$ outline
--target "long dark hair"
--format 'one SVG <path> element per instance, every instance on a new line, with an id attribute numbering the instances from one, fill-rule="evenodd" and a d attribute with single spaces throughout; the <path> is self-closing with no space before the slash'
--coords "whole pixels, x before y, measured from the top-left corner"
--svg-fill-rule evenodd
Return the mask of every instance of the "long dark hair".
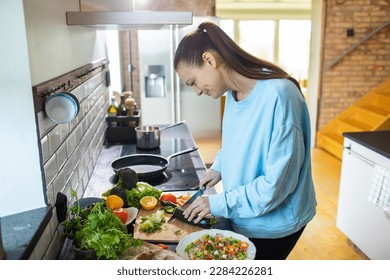
<path id="1" fill-rule="evenodd" d="M 185 36 L 180 42 L 177 48 L 174 59 L 174 68 L 177 70 L 179 63 L 184 63 L 189 66 L 196 66 L 201 67 L 203 64 L 202 56 L 204 52 L 213 51 L 219 55 L 227 66 L 242 75 L 249 78 L 263 80 L 267 79 L 286 78 L 292 81 L 298 88 L 301 91 L 299 83 L 281 68 L 270 62 L 256 57 L 245 51 L 240 47 L 218 26 L 211 22 L 202 22 L 197 29 Z"/>

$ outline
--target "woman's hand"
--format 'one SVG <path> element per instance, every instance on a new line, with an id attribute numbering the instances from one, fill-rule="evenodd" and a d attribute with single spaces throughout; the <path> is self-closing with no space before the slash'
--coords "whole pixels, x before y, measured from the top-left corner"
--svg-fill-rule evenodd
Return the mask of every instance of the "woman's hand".
<path id="1" fill-rule="evenodd" d="M 207 189 L 217 184 L 221 179 L 221 174 L 217 171 L 213 169 L 209 169 L 206 173 L 203 179 L 200 181 L 199 185 L 202 186 L 206 186 Z"/>
<path id="2" fill-rule="evenodd" d="M 190 221 L 192 221 L 198 214 L 198 216 L 194 222 L 194 223 L 198 223 L 199 222 L 208 214 L 210 214 L 210 207 L 209 200 L 207 195 L 204 195 L 197 197 L 194 202 L 190 204 L 186 210 L 184 212 L 184 217 Z"/>

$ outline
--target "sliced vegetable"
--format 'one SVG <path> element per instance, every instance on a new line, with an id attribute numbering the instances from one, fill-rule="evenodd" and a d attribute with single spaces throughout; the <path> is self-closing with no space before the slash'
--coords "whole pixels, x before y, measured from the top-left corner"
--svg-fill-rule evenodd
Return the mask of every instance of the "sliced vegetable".
<path id="1" fill-rule="evenodd" d="M 143 209 L 144 208 L 146 210 L 151 210 L 155 208 L 158 202 L 158 201 L 155 197 L 151 196 L 146 196 L 142 198 L 141 197 L 140 203 Z"/>
<path id="2" fill-rule="evenodd" d="M 160 246 L 162 249 L 167 250 L 168 248 L 168 246 L 164 244 L 160 243 L 156 245 Z"/>
<path id="3" fill-rule="evenodd" d="M 172 214 L 173 214 L 173 211 L 174 213 L 176 207 L 169 205 L 165 206 L 164 205 L 161 209 L 165 211 L 165 213 Z"/>
<path id="4" fill-rule="evenodd" d="M 127 213 L 126 209 L 120 208 L 118 209 L 114 209 L 113 211 L 116 216 L 120 218 L 124 225 L 127 221 L 128 217 L 128 211 Z"/>
<path id="5" fill-rule="evenodd" d="M 107 207 L 113 210 L 116 209 L 122 208 L 124 204 L 124 202 L 121 197 L 120 197 L 116 195 L 110 195 L 106 198 L 106 202 L 105 202 Z"/>
<path id="6" fill-rule="evenodd" d="M 154 232 L 162 229 L 162 225 L 164 224 L 166 220 L 165 221 L 164 211 L 159 210 L 154 214 L 152 214 L 142 217 L 141 216 L 140 231 L 148 233 L 152 233 Z"/>
<path id="7" fill-rule="evenodd" d="M 175 204 L 177 203 L 177 198 L 174 194 L 170 193 L 163 193 L 160 198 L 160 201 L 169 202 L 171 202 Z"/>

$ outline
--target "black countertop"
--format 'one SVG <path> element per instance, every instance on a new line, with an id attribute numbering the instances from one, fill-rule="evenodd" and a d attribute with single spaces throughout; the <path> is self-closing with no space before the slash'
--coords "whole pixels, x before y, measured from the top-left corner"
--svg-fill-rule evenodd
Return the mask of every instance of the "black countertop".
<path id="1" fill-rule="evenodd" d="M 343 133 L 343 136 L 352 140 L 378 153 L 390 159 L 390 130 L 386 131 L 358 132 L 353 132 Z"/>
<path id="2" fill-rule="evenodd" d="M 83 197 L 99 197 L 112 186 L 112 179 L 115 173 L 112 169 L 111 164 L 114 160 L 127 154 L 143 153 L 156 154 L 166 157 L 175 152 L 196 146 L 195 142 L 189 129 L 185 122 L 184 124 L 161 131 L 161 143 L 165 146 L 157 150 L 140 150 L 136 148 L 136 144 L 112 144 L 105 146 L 102 150 L 99 158 L 84 194 Z M 181 179 L 177 178 L 183 186 L 189 189 L 195 187 L 206 172 L 206 167 L 202 158 L 198 150 L 178 157 L 172 158 L 169 162 L 168 171 L 173 173 L 182 174 Z M 187 172 L 189 168 L 183 168 L 179 170 L 174 170 L 170 167 L 178 163 L 182 165 L 184 159 L 190 159 L 192 172 Z M 151 183 L 151 184 L 164 191 L 172 191 L 165 182 L 158 185 Z M 189 173 L 192 175 L 190 181 L 184 178 Z M 166 149 L 167 144 L 169 144 L 170 148 Z M 194 181 L 193 175 L 198 179 Z"/>

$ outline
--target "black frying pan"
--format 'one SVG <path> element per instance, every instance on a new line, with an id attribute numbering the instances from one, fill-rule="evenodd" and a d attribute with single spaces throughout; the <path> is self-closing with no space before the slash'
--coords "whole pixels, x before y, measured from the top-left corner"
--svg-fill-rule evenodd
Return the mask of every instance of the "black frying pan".
<path id="1" fill-rule="evenodd" d="M 132 168 L 137 174 L 138 180 L 142 181 L 142 180 L 154 178 L 161 175 L 165 171 L 169 164 L 169 160 L 174 157 L 184 154 L 192 152 L 198 149 L 198 147 L 195 147 L 188 149 L 172 154 L 168 157 L 164 157 L 159 155 L 149 154 L 135 154 L 121 157 L 115 160 L 111 163 L 112 169 L 116 172 L 120 169 L 126 167 Z"/>

